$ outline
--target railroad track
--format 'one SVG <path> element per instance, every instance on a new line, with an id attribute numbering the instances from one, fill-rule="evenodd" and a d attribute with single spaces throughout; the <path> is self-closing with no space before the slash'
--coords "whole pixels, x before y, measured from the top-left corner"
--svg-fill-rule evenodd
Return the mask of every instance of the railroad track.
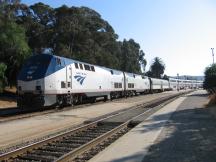
<path id="1" fill-rule="evenodd" d="M 85 151 L 87 147 L 91 147 L 95 146 L 101 142 L 105 142 L 109 138 L 113 138 L 112 136 L 120 135 L 125 133 L 130 129 L 127 125 L 127 123 L 121 124 L 101 124 L 99 120 L 95 122 L 78 128 L 72 131 L 58 135 L 54 137 L 33 144 L 13 151 L 0 156 L 0 161 L 57 161 L 66 161 L 71 158 L 80 154 L 84 149 Z M 79 158 L 81 157 L 76 157 Z"/>
<path id="2" fill-rule="evenodd" d="M 83 108 L 87 106 L 94 105 L 98 105 L 102 103 L 104 103 L 104 101 L 100 100 L 95 103 L 86 103 L 78 105 L 76 105 L 72 107 L 71 106 L 65 107 L 62 109 L 58 109 L 50 107 L 33 110 L 29 109 L 30 110 L 23 110 L 16 107 L 12 108 L 8 108 L 0 109 L 0 123 L 1 123 L 14 120 L 20 119 L 27 118 L 35 116 L 48 114 L 52 113 L 59 112 L 72 109 Z M 126 99 L 124 98 L 119 98 L 118 100 L 120 101 Z M 140 97 L 138 96 L 133 96 L 136 97 Z M 111 101 L 106 101 L 109 102 L 113 102 Z"/>
<path id="3" fill-rule="evenodd" d="M 136 121 L 138 117 L 141 123 L 140 116 L 144 119 L 159 109 L 165 104 L 170 102 L 184 93 L 179 94 L 161 98 L 156 102 L 149 103 L 144 106 L 140 106 L 131 110 L 126 111 L 119 114 L 113 115 L 99 120 L 75 129 L 38 142 L 18 149 L 1 155 L 0 157 L 0 161 L 15 161 L 19 162 L 36 161 L 45 161 L 49 162 L 54 161 L 58 162 L 62 161 L 74 161 L 78 162 L 83 161 L 87 161 L 111 143 L 126 133 L 136 125 L 140 123 Z"/>

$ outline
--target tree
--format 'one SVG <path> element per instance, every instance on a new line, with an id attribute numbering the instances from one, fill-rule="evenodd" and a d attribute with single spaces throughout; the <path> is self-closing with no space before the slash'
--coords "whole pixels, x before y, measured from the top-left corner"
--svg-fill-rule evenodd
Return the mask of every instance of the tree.
<path id="1" fill-rule="evenodd" d="M 151 71 L 147 71 L 145 74 L 146 76 L 150 77 L 154 76 L 153 75 Z"/>
<path id="2" fill-rule="evenodd" d="M 159 78 L 161 78 L 163 74 L 165 69 L 165 65 L 162 60 L 161 58 L 157 57 L 155 57 L 152 64 L 151 63 L 150 70 L 152 74 L 152 77 Z"/>
<path id="3" fill-rule="evenodd" d="M 36 54 L 42 53 L 44 50 L 51 47 L 53 34 L 53 29 L 55 21 L 54 9 L 49 6 L 44 4 L 40 2 L 30 6 L 29 7 L 23 4 L 20 4 L 18 11 L 19 11 L 19 15 L 16 15 L 16 23 L 22 25 L 22 26 L 25 30 L 26 35 L 28 39 L 28 44 L 32 50 L 33 53 Z"/>
<path id="4" fill-rule="evenodd" d="M 90 63 L 106 66 L 113 68 L 119 68 L 119 61 L 117 57 L 119 49 L 118 44 L 116 40 L 118 38 L 113 29 L 109 24 L 109 23 L 102 19 L 100 15 L 95 11 L 89 8 L 85 7 L 77 8 L 79 7 L 72 7 L 70 8 L 66 6 L 63 6 L 55 9 L 55 19 L 56 21 L 54 25 L 54 33 L 59 33 L 54 35 L 52 49 L 53 47 L 54 52 L 60 55 L 71 58 L 89 62 Z"/>
<path id="5" fill-rule="evenodd" d="M 144 58 L 145 53 L 141 50 L 140 49 L 140 45 L 137 43 L 132 39 L 128 40 L 128 41 L 124 39 L 122 44 L 121 55 L 121 70 L 134 73 L 141 73 L 141 71 L 140 64 L 144 66 L 146 65 L 146 60 Z"/>
<path id="6" fill-rule="evenodd" d="M 139 60 L 143 73 L 145 72 L 145 68 L 147 64 L 147 62 L 145 58 L 144 59 L 145 53 L 142 51 L 144 50 L 140 50 L 139 56 Z"/>
<path id="7" fill-rule="evenodd" d="M 25 30 L 24 28 L 23 28 L 15 22 L 15 19 L 18 12 L 19 1 L 17 0 L 11 1 L 2 1 L 0 4 L 0 56 L 0 60 L 3 61 L 7 68 L 7 69 L 4 70 L 8 79 L 8 83 L 11 85 L 16 83 L 16 78 L 18 71 L 20 68 L 24 60 L 30 53 L 30 49 L 26 41 Z"/>
<path id="8" fill-rule="evenodd" d="M 163 76 L 163 79 L 168 80 L 169 80 L 169 78 L 165 73 Z"/>
<path id="9" fill-rule="evenodd" d="M 30 49 L 27 43 L 25 33 L 25 29 L 16 23 L 15 21 L 19 14 L 19 10 L 24 6 L 19 4 L 20 0 L 2 0 L 4 1 L 0 1 L 0 60 L 5 63 L 3 64 L 5 65 L 1 65 L 2 71 L 0 72 L 5 72 L 4 77 L 4 78 L 7 77 L 9 85 L 10 84 L 11 85 L 16 83 L 16 77 L 19 70 L 25 58 L 29 56 L 30 52 Z"/>
<path id="10" fill-rule="evenodd" d="M 17 74 L 23 62 L 30 54 L 30 49 L 26 41 L 25 32 L 23 28 L 18 25 L 14 22 L 10 20 L 9 20 L 3 24 L 0 23 L 0 60 L 5 61 L 3 62 L 7 65 L 6 76 L 8 78 L 8 82 L 11 86 L 11 84 L 15 84 Z"/>
<path id="11" fill-rule="evenodd" d="M 216 87 L 216 64 L 213 64 L 207 67 L 206 68 L 204 74 L 205 75 L 204 78 L 204 82 L 203 87 L 208 90 L 209 90 Z"/>
<path id="12" fill-rule="evenodd" d="M 6 82 L 5 72 L 7 68 L 7 67 L 4 63 L 0 63 L 0 93 L 2 93 L 5 85 L 7 81 Z"/>

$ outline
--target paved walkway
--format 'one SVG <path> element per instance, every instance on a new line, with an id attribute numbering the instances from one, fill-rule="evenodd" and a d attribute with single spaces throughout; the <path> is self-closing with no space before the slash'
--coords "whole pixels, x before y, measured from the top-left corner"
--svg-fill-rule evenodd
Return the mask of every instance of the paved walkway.
<path id="1" fill-rule="evenodd" d="M 89 161 L 96 162 L 165 162 L 216 162 L 216 119 L 212 117 L 204 106 L 208 100 L 205 91 L 198 91 L 186 97 L 182 97 L 164 107 L 149 118 L 144 122 L 140 124 L 130 132 L 118 140 L 91 160 Z"/>
<path id="2" fill-rule="evenodd" d="M 203 108 L 203 105 L 206 101 L 207 97 L 205 93 L 196 93 L 188 97 L 178 108 L 164 128 L 156 141 L 154 145 L 151 146 L 148 152 L 142 162 L 216 162 L 216 119 L 211 116 L 206 108 Z"/>

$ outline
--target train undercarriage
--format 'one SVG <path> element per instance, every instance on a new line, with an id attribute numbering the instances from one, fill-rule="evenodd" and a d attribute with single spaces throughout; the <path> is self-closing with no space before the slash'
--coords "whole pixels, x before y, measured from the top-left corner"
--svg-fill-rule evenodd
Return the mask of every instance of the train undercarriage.
<path id="1" fill-rule="evenodd" d="M 108 100 L 111 100 L 124 97 L 128 97 L 137 96 L 138 94 L 142 94 L 149 93 L 149 91 L 141 92 L 139 92 L 139 93 L 134 90 L 130 90 L 126 91 L 113 91 L 106 95 L 96 96 L 88 96 L 84 93 L 79 93 L 73 94 L 67 93 L 69 94 L 62 94 L 54 95 L 52 101 L 47 102 L 51 105 L 47 105 L 46 103 L 47 101 L 47 97 L 44 97 L 47 95 L 41 94 L 26 93 L 18 95 L 17 102 L 17 106 L 21 108 L 28 109 L 32 108 L 32 109 L 36 108 L 40 108 L 48 106 L 59 107 L 57 108 L 62 108 L 66 106 L 71 106 L 80 104 L 85 103 L 92 103 L 96 102 L 97 98 L 99 98 L 105 102 Z"/>

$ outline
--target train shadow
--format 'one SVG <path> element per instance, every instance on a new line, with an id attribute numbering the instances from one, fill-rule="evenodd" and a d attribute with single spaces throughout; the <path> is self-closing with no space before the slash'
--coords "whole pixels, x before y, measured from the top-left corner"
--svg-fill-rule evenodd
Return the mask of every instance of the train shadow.
<path id="1" fill-rule="evenodd" d="M 10 108 L 4 108 L 0 109 L 0 117 L 10 117 L 23 114 L 34 113 L 46 111 L 53 109 L 53 107 L 49 107 L 37 108 L 27 109 L 23 109 L 16 107 L 12 107 Z"/>

